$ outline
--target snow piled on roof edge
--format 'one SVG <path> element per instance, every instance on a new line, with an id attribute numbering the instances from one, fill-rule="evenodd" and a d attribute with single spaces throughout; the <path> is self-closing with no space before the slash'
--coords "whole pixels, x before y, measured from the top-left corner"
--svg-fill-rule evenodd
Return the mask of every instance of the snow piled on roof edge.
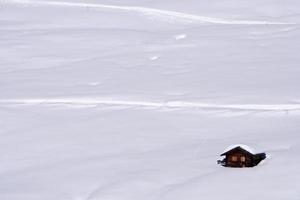
<path id="1" fill-rule="evenodd" d="M 222 153 L 223 154 L 237 147 L 240 147 L 249 152 L 252 154 L 256 154 L 255 150 L 244 144 L 234 144 L 236 145 L 232 145 L 226 148 Z"/>

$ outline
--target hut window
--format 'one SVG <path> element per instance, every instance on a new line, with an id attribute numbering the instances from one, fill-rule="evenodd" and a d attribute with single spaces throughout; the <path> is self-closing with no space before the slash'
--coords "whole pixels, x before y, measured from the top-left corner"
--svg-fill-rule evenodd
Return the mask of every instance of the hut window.
<path id="1" fill-rule="evenodd" d="M 234 163 L 235 162 L 237 161 L 237 156 L 232 156 L 231 159 Z"/>
<path id="2" fill-rule="evenodd" d="M 245 156 L 242 156 L 241 158 L 241 162 L 245 162 L 246 160 Z"/>

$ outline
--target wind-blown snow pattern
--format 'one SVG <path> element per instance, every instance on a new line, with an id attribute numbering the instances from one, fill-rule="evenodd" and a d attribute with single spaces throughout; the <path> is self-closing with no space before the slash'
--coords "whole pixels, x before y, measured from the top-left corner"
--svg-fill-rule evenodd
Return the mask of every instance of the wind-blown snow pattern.
<path id="1" fill-rule="evenodd" d="M 211 111 L 217 110 L 240 111 L 260 111 L 264 112 L 268 111 L 275 112 L 300 112 L 300 104 L 271 104 L 267 105 L 259 104 L 214 104 L 194 102 L 175 101 L 163 102 L 139 101 L 119 100 L 99 99 L 95 98 L 93 99 L 73 98 L 53 99 L 12 99 L 0 100 L 0 106 L 9 105 L 43 105 L 47 106 L 51 105 L 86 106 L 99 106 L 103 105 L 112 106 L 127 106 L 135 108 L 139 107 L 163 109 L 173 108 L 184 109 L 196 109 L 213 110 Z"/>
<path id="2" fill-rule="evenodd" d="M 191 22 L 189 23 L 196 22 L 204 23 L 225 24 L 230 24 L 251 25 L 249 24 L 256 25 L 260 25 L 275 24 L 279 25 L 288 24 L 293 24 L 291 23 L 275 22 L 261 21 L 239 20 L 228 20 L 216 18 L 202 16 L 179 12 L 164 10 L 149 8 L 145 7 L 127 6 L 121 6 L 101 4 L 83 3 L 74 2 L 54 1 L 46 1 L 24 0 L 11 0 L 7 2 L 29 5 L 43 6 L 55 6 L 76 7 L 89 8 L 108 9 L 124 11 L 135 12 L 140 13 L 153 18 L 170 21 L 174 22 L 178 21 L 185 22 Z"/>
<path id="3" fill-rule="evenodd" d="M 276 200 L 298 200 L 300 196 L 300 127 L 300 70 L 299 43 L 300 1 L 288 0 L 228 0 L 224 1 L 214 0 L 207 1 L 191 0 L 61 0 L 0 0 L 0 200 L 218 200 L 253 199 Z M 241 144 L 269 156 L 255 168 L 232 169 L 223 167 L 216 163 L 224 149 L 234 144 Z"/>

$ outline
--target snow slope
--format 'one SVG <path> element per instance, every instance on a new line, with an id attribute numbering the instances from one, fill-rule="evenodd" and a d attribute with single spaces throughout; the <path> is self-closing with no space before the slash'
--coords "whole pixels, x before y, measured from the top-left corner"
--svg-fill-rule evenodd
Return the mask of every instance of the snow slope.
<path id="1" fill-rule="evenodd" d="M 78 0 L 74 1 L 28 0 L 0 0 L 0 200 L 11 200 L 184 200 L 203 199 L 207 200 L 234 199 L 298 200 L 300 196 L 300 127 L 300 91 L 299 44 L 300 2 L 289 0 L 242 1 L 238 0 L 219 1 L 215 0 L 208 1 L 190 0 L 183 1 L 165 0 Z M 216 161 L 227 146 L 241 143 L 248 145 L 257 152 L 266 152 L 269 158 L 254 169 L 228 169 L 217 165 Z"/>

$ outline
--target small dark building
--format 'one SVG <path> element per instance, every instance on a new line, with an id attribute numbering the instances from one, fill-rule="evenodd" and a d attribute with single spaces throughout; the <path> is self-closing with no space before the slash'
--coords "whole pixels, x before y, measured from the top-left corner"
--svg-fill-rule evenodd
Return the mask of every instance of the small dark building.
<path id="1" fill-rule="evenodd" d="M 218 160 L 218 164 L 220 164 L 225 167 L 234 167 L 238 168 L 249 167 L 253 167 L 257 165 L 263 160 L 267 157 L 265 153 L 261 153 L 255 154 L 248 146 L 244 145 L 235 145 L 226 149 L 221 155 L 226 157 L 222 160 Z"/>

